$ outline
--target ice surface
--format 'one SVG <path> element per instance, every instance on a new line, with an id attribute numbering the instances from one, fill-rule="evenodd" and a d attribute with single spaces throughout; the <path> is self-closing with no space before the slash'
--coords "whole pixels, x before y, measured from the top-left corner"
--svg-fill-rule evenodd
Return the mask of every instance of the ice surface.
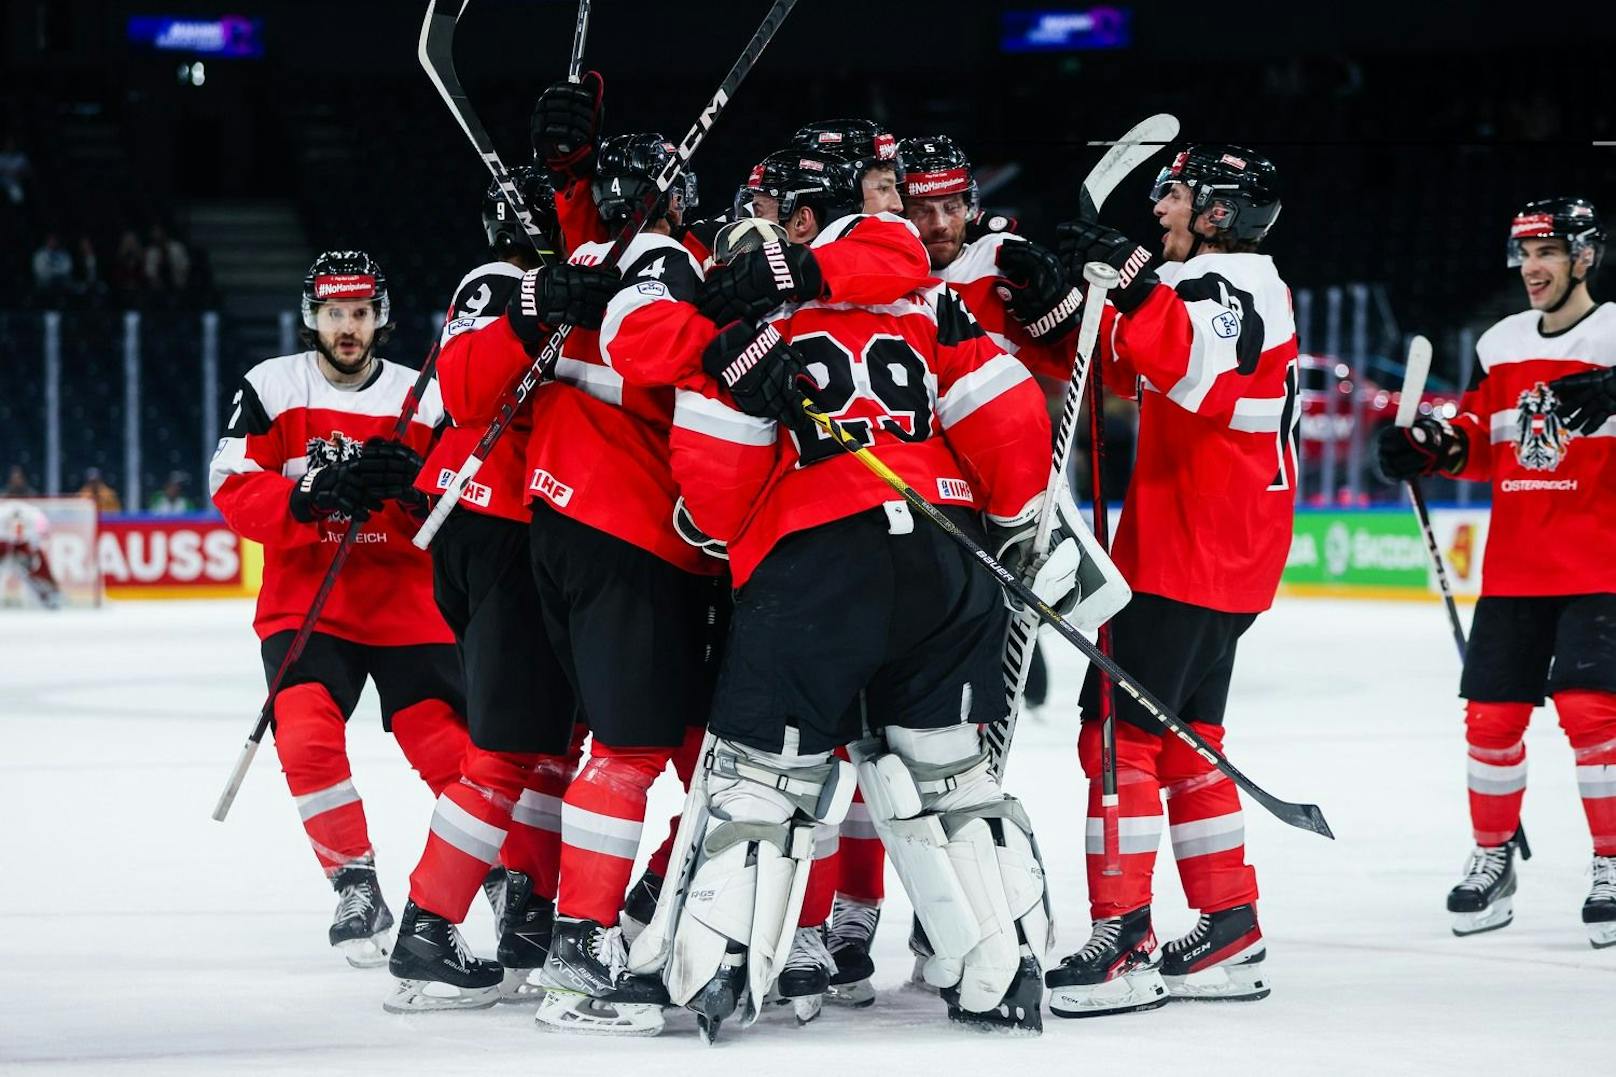
<path id="1" fill-rule="evenodd" d="M 1249 851 L 1259 873 L 1273 997 L 1257 1004 L 1176 1004 L 1152 1013 L 1079 1021 L 1050 1018 L 1043 1038 L 984 1037 L 947 1026 L 939 1001 L 898 987 L 907 974 L 907 906 L 893 877 L 877 949 L 879 1002 L 867 1011 L 832 1009 L 806 1029 L 776 1014 L 705 1049 L 681 1015 L 658 1040 L 613 1041 L 536 1032 L 528 1007 L 402 1017 L 382 1013 L 387 973 L 349 969 L 325 943 L 333 897 L 319 873 L 270 750 L 262 753 L 225 825 L 208 816 L 262 697 L 262 676 L 247 603 L 123 603 L 104 610 L 0 615 L 0 1070 L 182 1073 L 273 1070 L 319 1073 L 543 1072 L 561 1074 L 729 1073 L 1136 1074 L 1610 1074 L 1616 1053 L 1616 950 L 1591 951 L 1579 920 L 1590 850 L 1566 744 L 1550 712 L 1540 712 L 1528 738 L 1533 770 L 1525 817 L 1537 857 L 1523 867 L 1513 927 L 1464 941 L 1449 935 L 1443 900 L 1469 853 L 1457 667 L 1440 609 L 1432 605 L 1284 601 L 1243 640 L 1229 714 L 1231 758 L 1280 797 L 1321 803 L 1340 839 L 1332 843 L 1247 810 Z M 1022 727 L 1009 767 L 1009 787 L 1026 801 L 1049 861 L 1064 954 L 1088 934 L 1081 861 L 1083 786 L 1076 773 L 1074 699 L 1083 661 L 1049 639 L 1053 703 Z M 350 728 L 355 780 L 364 794 L 388 900 L 397 913 L 429 823 L 430 796 L 381 729 L 369 694 Z M 1157 905 L 1157 931 L 1169 937 L 1190 925 L 1164 842 Z M 667 778 L 653 792 L 650 846 L 678 798 Z M 467 928 L 474 947 L 492 952 L 491 921 L 480 898 Z"/>

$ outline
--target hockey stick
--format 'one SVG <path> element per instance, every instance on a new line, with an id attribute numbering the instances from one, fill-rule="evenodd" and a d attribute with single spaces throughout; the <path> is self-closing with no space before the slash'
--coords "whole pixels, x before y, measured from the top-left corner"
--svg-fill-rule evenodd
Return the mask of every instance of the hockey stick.
<path id="1" fill-rule="evenodd" d="M 1156 720 L 1281 821 L 1333 839 L 1333 834 L 1318 805 L 1293 803 L 1281 800 L 1255 784 L 1176 715 L 1136 682 L 1132 677 L 1038 597 L 1034 591 L 1000 563 L 841 426 L 804 398 L 799 403 L 807 417 L 827 432 L 835 443 L 884 481 L 910 505 L 946 534 L 999 582 L 1001 587 L 1028 608 L 1035 610 L 1039 620 L 1053 628 L 1109 676 Z"/>
<path id="2" fill-rule="evenodd" d="M 470 1 L 463 0 L 457 13 L 449 14 L 446 0 L 434 0 L 429 5 L 418 46 L 418 60 L 484 158 L 528 234 L 538 240 L 540 236 L 522 200 L 464 94 L 453 65 L 452 47 L 458 20 Z M 356 518 L 349 522 L 322 582 L 272 679 L 263 705 L 211 817 L 224 822 L 272 720 L 274 701 L 287 675 L 303 652 L 363 525 Z M 441 330 L 405 399 L 390 436 L 396 440 L 405 435 L 434 373 L 443 338 Z"/>
<path id="3" fill-rule="evenodd" d="M 1156 114 L 1138 123 L 1110 147 L 1085 178 L 1080 188 L 1079 213 L 1086 220 L 1095 220 L 1108 197 L 1124 179 L 1179 133 L 1179 122 L 1172 114 Z M 1007 638 L 1003 666 L 1009 709 L 1007 719 L 985 731 L 995 775 L 1002 780 L 1008 749 L 1012 739 L 1034 653 L 1038 621 L 1035 615 L 1025 614 L 1013 619 Z M 1095 339 L 1085 348 L 1082 343 L 1084 331 L 1081 327 L 1052 455 L 1051 478 L 1040 522 L 1040 545 L 1035 546 L 1035 557 L 1047 552 L 1048 530 L 1053 521 L 1054 492 L 1068 470 L 1072 431 L 1081 405 Z M 1088 326 L 1089 308 L 1085 308 L 1082 327 Z M 1099 310 L 1095 311 L 1094 331 L 1097 337 Z"/>
<path id="4" fill-rule="evenodd" d="M 1449 623 L 1461 662 L 1465 660 L 1467 648 L 1466 639 L 1443 557 L 1436 539 L 1421 485 L 1417 477 L 1407 479 L 1408 492 L 1421 529 L 1445 606 Z M 1411 427 L 1417 415 L 1432 356 L 1432 345 L 1424 335 L 1416 335 L 1410 343 L 1404 380 L 1395 421 L 1396 426 L 1404 429 Z"/>
<path id="5" fill-rule="evenodd" d="M 1114 696 L 1109 677 L 1102 671 L 1097 671 L 1096 683 L 1101 727 L 1101 769 L 1102 875 L 1110 877 L 1120 876 L 1120 806 L 1117 783 Z M 1093 531 L 1097 543 L 1109 553 L 1110 549 L 1108 504 L 1104 487 L 1104 459 L 1103 386 L 1101 378 L 1090 379 L 1087 393 L 1090 415 L 1090 466 Z M 1096 643 L 1103 654 L 1114 659 L 1110 626 L 1108 622 L 1098 629 Z"/>
<path id="6" fill-rule="evenodd" d="M 1029 562 L 1034 564 L 1049 552 L 1056 515 L 1054 508 L 1059 487 L 1065 480 L 1077 417 L 1097 340 L 1107 292 L 1117 284 L 1118 272 L 1107 264 L 1095 262 L 1083 267 L 1087 285 L 1070 378 L 1052 452 L 1051 468 Z M 1005 720 L 985 726 L 983 732 L 994 776 L 1002 782 L 1036 643 L 1039 621 L 1036 614 L 1025 609 L 1012 618 L 1006 641 L 1002 666 L 1009 709 Z"/>
<path id="7" fill-rule="evenodd" d="M 760 25 L 671 158 L 656 179 L 655 189 L 647 192 L 600 262 L 613 267 L 647 222 L 655 206 L 673 184 L 792 9 L 797 0 L 775 0 Z M 551 378 L 572 327 L 564 324 L 554 331 L 530 366 L 506 388 L 495 410 L 495 416 L 484 434 L 441 495 L 438 503 L 411 542 L 420 549 L 428 548 L 434 536 L 512 420 L 540 383 Z"/>

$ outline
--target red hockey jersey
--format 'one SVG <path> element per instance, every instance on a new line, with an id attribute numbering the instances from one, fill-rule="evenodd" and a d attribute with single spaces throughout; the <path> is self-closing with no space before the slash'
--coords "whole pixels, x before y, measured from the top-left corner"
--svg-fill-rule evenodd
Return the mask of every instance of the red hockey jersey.
<path id="1" fill-rule="evenodd" d="M 995 347 L 951 288 L 936 281 L 895 303 L 865 307 L 817 301 L 786 309 L 772 323 L 801 352 L 819 388 L 815 396 L 826 410 L 933 504 L 975 507 L 1001 517 L 1013 517 L 1046 487 L 1051 433 L 1042 394 L 1024 366 Z M 705 533 L 729 543 L 731 573 L 738 587 L 783 536 L 849 516 L 896 499 L 893 490 L 812 425 L 794 424 L 794 430 L 742 413 L 710 380 L 699 389 L 680 390 L 672 435 L 673 465 L 693 520 Z"/>
<path id="2" fill-rule="evenodd" d="M 1272 604 L 1292 540 L 1297 459 L 1298 347 L 1289 291 L 1267 255 L 1213 252 L 1159 268 L 1161 283 L 1131 315 L 1119 316 L 1109 306 L 1101 335 L 1102 371 L 1111 390 L 1140 400 L 1137 457 L 1111 553 L 1133 590 L 1229 613 L 1260 613 Z"/>
<path id="3" fill-rule="evenodd" d="M 443 335 L 436 371 L 447 423 L 415 483 L 418 490 L 436 497 L 448 487 L 494 417 L 495 406 L 512 375 L 506 370 L 498 377 L 470 362 L 470 348 L 463 335 L 491 324 L 502 315 L 523 271 L 508 262 L 490 262 L 467 274 L 456 289 Z M 459 504 L 468 510 L 526 523 L 531 515 L 527 506 L 525 456 L 532 414 L 524 408 L 517 413 L 481 467 L 476 478 L 465 487 Z"/>
<path id="4" fill-rule="evenodd" d="M 231 403 L 231 414 L 209 470 L 213 501 L 233 530 L 264 545 L 265 561 L 254 626 L 260 638 L 298 627 L 309 608 L 348 522 L 344 516 L 304 524 L 289 512 L 290 489 L 312 466 L 359 454 L 369 437 L 389 437 L 417 371 L 379 359 L 371 379 L 351 390 L 338 389 L 321 374 L 313 350 L 263 361 L 246 374 Z M 409 542 L 420 523 L 390 501 L 364 525 L 316 625 L 318 631 L 360 643 L 383 646 L 454 642 L 433 600 L 430 557 Z M 425 451 L 443 414 L 437 385 L 430 384 L 403 439 L 418 452 Z"/>
<path id="5" fill-rule="evenodd" d="M 999 249 L 1006 243 L 1027 242 L 1021 236 L 996 231 L 964 244 L 955 260 L 937 274 L 960 294 L 987 334 L 1000 349 L 1018 358 L 1036 373 L 1060 381 L 1070 379 L 1076 344 L 1076 333 L 1070 333 L 1056 342 L 1041 342 L 1033 338 L 1012 314 L 1005 300 L 998 295 L 997 286 L 1002 280 L 997 262 Z"/>
<path id="6" fill-rule="evenodd" d="M 1616 530 L 1616 417 L 1586 436 L 1569 433 L 1557 417 L 1550 382 L 1567 375 L 1616 366 L 1616 304 L 1604 302 L 1568 329 L 1549 335 L 1540 331 L 1541 314 L 1530 310 L 1507 317 L 1488 330 L 1477 342 L 1477 366 L 1454 426 L 1468 434 L 1469 453 L 1461 478 L 1492 482 L 1492 509 L 1482 573 L 1483 595 L 1534 596 L 1616 592 L 1616 558 L 1610 556 Z"/>

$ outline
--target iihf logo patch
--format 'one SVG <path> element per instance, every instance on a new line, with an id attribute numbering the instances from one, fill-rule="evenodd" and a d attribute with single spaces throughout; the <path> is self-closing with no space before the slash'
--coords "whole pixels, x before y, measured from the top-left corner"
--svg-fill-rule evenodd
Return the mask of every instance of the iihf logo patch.
<path id="1" fill-rule="evenodd" d="M 1518 463 L 1527 470 L 1542 471 L 1554 471 L 1565 457 L 1570 441 L 1570 434 L 1554 409 L 1559 400 L 1543 381 L 1538 381 L 1531 390 L 1522 391 L 1518 399 L 1518 423 L 1515 453 Z"/>

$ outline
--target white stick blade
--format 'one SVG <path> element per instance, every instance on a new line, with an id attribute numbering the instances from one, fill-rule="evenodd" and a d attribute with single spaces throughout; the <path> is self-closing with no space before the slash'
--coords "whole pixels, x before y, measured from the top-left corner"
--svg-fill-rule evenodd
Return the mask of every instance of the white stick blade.
<path id="1" fill-rule="evenodd" d="M 1146 160 L 1177 138 L 1180 126 L 1177 117 L 1163 113 L 1151 116 L 1137 124 L 1113 144 L 1084 181 L 1082 191 L 1085 212 L 1098 213 L 1109 196 L 1123 179 Z"/>
<path id="2" fill-rule="evenodd" d="M 1418 415 L 1418 409 L 1428 375 L 1432 356 L 1432 345 L 1424 335 L 1416 335 L 1410 343 L 1404 378 L 1395 421 L 1396 427 L 1410 427 Z"/>

